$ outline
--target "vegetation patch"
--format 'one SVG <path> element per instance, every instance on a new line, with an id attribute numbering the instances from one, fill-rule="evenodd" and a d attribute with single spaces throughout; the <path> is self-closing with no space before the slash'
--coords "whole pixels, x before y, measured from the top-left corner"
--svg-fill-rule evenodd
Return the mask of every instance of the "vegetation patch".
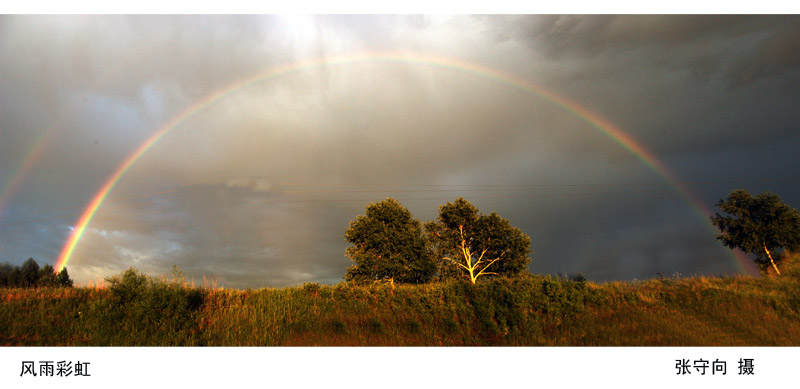
<path id="1" fill-rule="evenodd" d="M 423 285 L 353 284 L 322 285 L 314 284 L 279 289 L 237 290 L 190 288 L 177 272 L 170 277 L 155 278 L 131 269 L 108 279 L 109 288 L 0 288 L 0 345 L 74 346 L 79 345 L 171 346 L 279 346 L 283 345 L 368 346 L 540 346 L 800 346 L 800 275 L 796 260 L 783 261 L 783 276 L 666 278 L 632 282 L 595 283 L 558 277 L 529 275 L 481 280 L 474 285 L 467 280 L 453 280 Z"/>

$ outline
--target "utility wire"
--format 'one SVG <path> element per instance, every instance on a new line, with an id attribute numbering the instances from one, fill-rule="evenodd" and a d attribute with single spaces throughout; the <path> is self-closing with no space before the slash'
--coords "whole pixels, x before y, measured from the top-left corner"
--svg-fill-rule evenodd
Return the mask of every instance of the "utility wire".
<path id="1" fill-rule="evenodd" d="M 425 195 L 434 194 L 455 193 L 462 197 L 477 199 L 545 198 L 562 197 L 644 194 L 663 193 L 664 183 L 633 182 L 629 183 L 554 184 L 315 184 L 281 183 L 278 189 L 272 192 L 265 192 L 262 198 L 246 201 L 252 204 L 350 202 L 369 202 L 377 199 L 351 198 L 306 198 L 310 195 L 335 194 L 349 195 L 356 194 L 382 194 L 390 196 L 399 192 L 405 195 L 418 194 L 422 196 L 396 198 L 402 201 L 454 200 L 450 197 L 434 197 Z M 154 205 L 171 201 L 171 197 L 192 186 L 205 184 L 197 182 L 154 192 L 117 197 L 103 204 L 102 208 L 107 210 L 135 208 L 146 208 Z M 0 216 L 0 223 L 5 224 L 21 225 L 67 219 L 72 215 L 83 210 L 84 206 L 59 208 L 45 215 L 10 215 Z M 800 182 L 800 177 L 779 177 L 741 180 L 719 180 L 683 181 L 684 184 L 691 186 L 730 184 L 742 185 L 747 184 L 787 184 Z M 141 213 L 141 215 L 159 213 L 154 210 Z M 304 196 L 301 198 L 288 199 L 283 196 Z M 55 213 L 61 216 L 49 216 Z M 476 197 L 470 194 L 481 194 Z"/>

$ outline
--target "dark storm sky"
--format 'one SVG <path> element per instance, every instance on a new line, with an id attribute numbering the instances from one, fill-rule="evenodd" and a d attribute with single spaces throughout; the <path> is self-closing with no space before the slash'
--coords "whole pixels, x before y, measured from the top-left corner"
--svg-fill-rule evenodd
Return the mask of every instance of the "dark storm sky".
<path id="1" fill-rule="evenodd" d="M 338 16 L 0 16 L 0 262 L 20 263 L 29 256 L 52 265 L 92 197 L 132 152 L 173 118 L 217 91 L 253 76 L 309 60 L 319 63 L 236 90 L 201 108 L 143 154 L 110 192 L 79 242 L 67 268 L 74 279 L 85 284 L 133 266 L 152 274 L 167 273 L 174 264 L 197 282 L 205 275 L 228 287 L 276 287 L 310 282 L 339 283 L 349 265 L 343 231 L 368 203 L 396 197 L 423 221 L 435 218 L 439 206 L 462 195 L 485 213 L 496 211 L 532 237 L 532 273 L 579 272 L 596 281 L 653 277 L 661 274 L 729 274 L 742 271 L 729 250 L 716 242 L 704 215 L 639 158 L 576 115 L 532 94 L 486 75 L 419 60 L 432 57 L 487 69 L 546 89 L 606 119 L 654 155 L 707 209 L 734 189 L 776 192 L 789 206 L 800 207 L 800 128 L 800 16 L 591 16 Z M 380 53 L 408 60 L 376 60 Z M 361 61 L 341 61 L 356 55 Z"/>

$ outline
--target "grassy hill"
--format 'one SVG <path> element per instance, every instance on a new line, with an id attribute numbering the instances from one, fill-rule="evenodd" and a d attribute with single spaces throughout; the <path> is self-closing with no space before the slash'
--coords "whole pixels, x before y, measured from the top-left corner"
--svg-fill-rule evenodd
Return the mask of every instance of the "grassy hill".
<path id="1" fill-rule="evenodd" d="M 656 279 L 643 281 L 602 283 L 579 282 L 546 276 L 530 276 L 514 279 L 496 279 L 473 285 L 461 282 L 412 286 L 371 285 L 367 286 L 310 284 L 283 289 L 233 290 L 193 288 L 178 280 L 157 279 L 129 270 L 113 279 L 108 288 L 0 289 L 0 345 L 78 346 L 82 345 L 173 346 L 472 346 L 800 346 L 800 265 L 785 264 L 781 277 L 701 277 Z"/>

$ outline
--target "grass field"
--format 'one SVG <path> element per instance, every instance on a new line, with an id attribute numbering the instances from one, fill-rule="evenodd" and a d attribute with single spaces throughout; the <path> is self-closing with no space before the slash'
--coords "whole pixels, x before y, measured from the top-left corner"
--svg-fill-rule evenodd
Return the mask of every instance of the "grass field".
<path id="1" fill-rule="evenodd" d="M 528 276 L 512 279 L 493 279 L 474 286 L 463 281 L 416 286 L 379 284 L 366 286 L 309 284 L 282 289 L 232 290 L 190 287 L 180 279 L 153 278 L 130 269 L 111 280 L 106 288 L 0 289 L 0 344 L 9 346 L 396 346 L 800 346 L 800 266 L 786 266 L 781 277 L 693 277 L 605 283 L 579 282 L 547 276 Z"/>

